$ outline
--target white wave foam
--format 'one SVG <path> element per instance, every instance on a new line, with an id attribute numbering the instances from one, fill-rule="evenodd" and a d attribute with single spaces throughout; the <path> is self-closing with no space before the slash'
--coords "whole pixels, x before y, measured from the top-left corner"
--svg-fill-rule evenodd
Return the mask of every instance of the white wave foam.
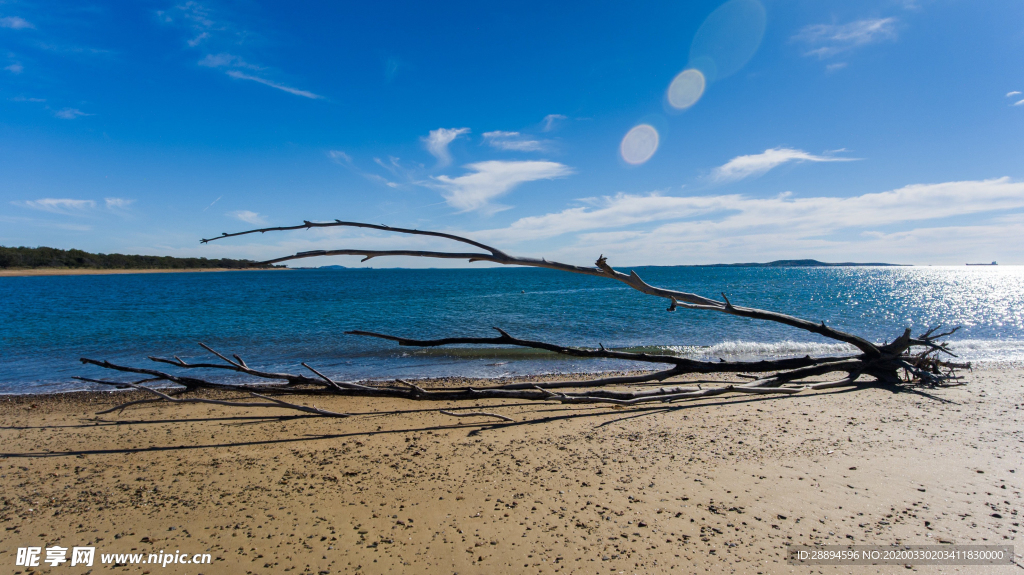
<path id="1" fill-rule="evenodd" d="M 949 349 L 963 360 L 971 361 L 992 362 L 1015 362 L 1024 361 L 1024 340 L 1001 340 L 979 339 L 971 339 L 967 340 L 950 340 Z"/>
<path id="2" fill-rule="evenodd" d="M 779 342 L 728 341 L 708 346 L 667 346 L 662 349 L 671 354 L 698 359 L 718 358 L 745 359 L 754 359 L 811 356 L 848 355 L 856 353 L 856 348 L 842 343 L 833 344 L 827 343 L 801 342 L 787 340 Z"/>
<path id="3" fill-rule="evenodd" d="M 748 360 L 757 359 L 811 356 L 849 355 L 857 353 L 857 349 L 847 344 L 839 343 L 823 343 L 787 341 L 769 343 L 745 341 L 728 341 L 704 347 L 690 346 L 665 346 L 660 348 L 662 352 L 697 359 L 710 359 L 724 358 Z M 1024 361 L 1024 341 L 1018 340 L 970 339 L 972 340 L 950 340 L 950 350 L 963 360 L 968 361 L 1015 362 Z"/>

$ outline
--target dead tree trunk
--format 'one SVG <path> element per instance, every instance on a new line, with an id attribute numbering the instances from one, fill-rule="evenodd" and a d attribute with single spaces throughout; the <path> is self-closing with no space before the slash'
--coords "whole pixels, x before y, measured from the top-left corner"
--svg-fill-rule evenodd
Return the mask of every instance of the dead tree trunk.
<path id="1" fill-rule="evenodd" d="M 368 260 L 375 257 L 404 256 L 490 262 L 503 265 L 538 267 L 616 280 L 642 293 L 667 300 L 669 312 L 683 309 L 720 313 L 779 323 L 853 346 L 860 353 L 842 357 L 811 357 L 751 362 L 704 362 L 673 356 L 563 346 L 551 343 L 519 339 L 496 327 L 500 335 L 490 338 L 458 337 L 430 340 L 419 340 L 366 331 L 351 331 L 346 333 L 390 340 L 401 346 L 430 347 L 457 344 L 514 346 L 541 349 L 573 357 L 609 358 L 664 365 L 669 368 L 633 376 L 599 378 L 583 381 L 561 381 L 453 389 L 427 389 L 399 380 L 385 385 L 335 381 L 304 363 L 313 376 L 263 371 L 249 367 L 237 354 L 231 359 L 207 346 L 200 344 L 224 363 L 190 364 L 180 359 L 148 358 L 186 370 L 229 370 L 252 377 L 263 383 L 242 385 L 219 383 L 209 380 L 83 358 L 81 362 L 120 372 L 147 376 L 139 381 L 125 382 L 80 378 L 84 381 L 147 390 L 157 397 L 145 401 L 183 402 L 192 400 L 154 390 L 142 384 L 164 382 L 180 386 L 182 394 L 201 389 L 240 390 L 264 401 L 220 403 L 258 407 L 282 407 L 325 416 L 348 416 L 265 397 L 265 393 L 388 397 L 422 401 L 454 401 L 488 399 L 505 399 L 629 405 L 652 402 L 668 402 L 727 394 L 792 394 L 807 390 L 845 386 L 888 385 L 937 387 L 960 384 L 956 369 L 969 368 L 970 364 L 950 362 L 940 356 L 954 356 L 940 340 L 956 332 L 956 328 L 938 334 L 936 328 L 914 337 L 908 328 L 891 343 L 879 345 L 859 336 L 790 315 L 733 304 L 723 292 L 721 301 L 685 292 L 650 286 L 632 271 L 627 275 L 612 268 L 602 255 L 591 268 L 538 259 L 517 257 L 470 239 L 451 234 L 336 220 L 325 223 L 306 222 L 298 226 L 257 229 L 200 240 L 204 243 L 245 234 L 327 227 L 358 227 L 402 234 L 438 237 L 470 245 L 477 251 L 460 252 L 348 249 L 307 251 L 262 262 L 270 264 L 311 257 L 353 255 Z M 656 388 L 630 388 L 631 384 L 657 382 L 688 373 L 764 373 L 748 383 L 705 389 L 688 385 Z M 800 384 L 801 380 L 839 372 L 841 377 L 824 383 Z M 472 415 L 502 417 L 487 412 Z"/>

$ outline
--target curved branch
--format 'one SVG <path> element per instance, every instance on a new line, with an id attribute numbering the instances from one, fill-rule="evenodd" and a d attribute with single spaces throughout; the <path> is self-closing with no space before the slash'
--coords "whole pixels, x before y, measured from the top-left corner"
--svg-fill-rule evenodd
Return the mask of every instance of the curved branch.
<path id="1" fill-rule="evenodd" d="M 304 376 L 283 373 L 267 372 L 250 368 L 238 355 L 234 356 L 237 361 L 233 361 L 204 343 L 198 341 L 198 345 L 226 362 L 226 364 L 188 363 L 176 356 L 173 360 L 152 356 L 147 357 L 153 362 L 170 364 L 179 367 L 193 369 L 223 369 L 246 374 L 265 379 L 275 379 L 287 381 L 287 385 L 297 386 L 302 385 L 324 385 L 321 380 Z M 87 360 L 83 358 L 81 362 L 96 364 L 95 360 Z M 327 380 L 330 385 L 339 385 L 331 381 Z M 310 367 L 312 372 L 324 377 Z M 179 384 L 188 386 L 187 382 Z M 145 370 L 137 373 L 147 373 Z"/>
<path id="2" fill-rule="evenodd" d="M 604 349 L 584 349 L 516 338 L 498 328 L 493 328 L 502 334 L 497 338 L 456 337 L 431 340 L 419 340 L 360 330 L 351 330 L 343 333 L 378 338 L 397 342 L 400 346 L 419 347 L 434 347 L 455 344 L 509 345 L 545 350 L 560 354 L 578 357 L 616 359 L 652 363 L 674 364 L 676 367 L 671 370 L 674 374 L 700 373 L 762 372 L 792 369 L 847 359 L 843 357 L 833 357 L 813 358 L 809 356 L 804 357 L 779 360 L 762 360 L 754 362 L 714 362 L 698 361 L 675 356 L 626 352 Z"/>
<path id="3" fill-rule="evenodd" d="M 384 225 L 378 225 L 356 222 L 347 222 L 339 220 L 332 222 L 325 222 L 319 223 L 306 221 L 301 225 L 293 226 L 264 228 L 234 233 L 223 233 L 218 237 L 200 240 L 201 244 L 221 239 L 256 233 L 264 233 L 270 231 L 282 231 L 302 229 L 333 227 L 350 227 L 372 229 L 415 235 L 438 237 L 469 244 L 487 251 L 494 255 L 505 255 L 502 251 L 474 240 L 451 234 L 441 232 L 425 231 L 403 228 L 397 228 Z"/>
<path id="4" fill-rule="evenodd" d="M 801 392 L 805 387 L 782 387 L 781 383 L 773 386 L 757 382 L 741 385 L 728 385 L 716 388 L 694 390 L 691 386 L 666 387 L 650 390 L 623 391 L 605 390 L 593 390 L 557 393 L 535 386 L 531 389 L 512 389 L 494 388 L 429 391 L 409 383 L 399 381 L 404 387 L 393 386 L 344 389 L 328 388 L 323 394 L 347 397 L 388 397 L 420 401 L 477 401 L 483 399 L 511 399 L 533 401 L 553 401 L 563 403 L 602 403 L 629 405 L 651 402 L 664 402 L 732 393 L 747 394 L 793 394 Z M 241 390 L 270 403 L 245 402 L 174 396 L 130 382 L 115 382 L 83 378 L 79 379 L 115 386 L 136 388 L 155 394 L 162 400 L 178 403 L 202 403 L 240 407 L 283 407 L 333 417 L 346 417 L 350 415 L 289 403 L 237 386 L 228 386 L 194 378 L 179 378 L 170 374 L 155 372 L 158 378 L 177 383 L 185 379 L 190 383 L 185 392 L 201 388 Z M 136 373 L 148 373 L 154 370 L 142 370 L 94 360 L 84 362 L 113 370 Z"/>
<path id="5" fill-rule="evenodd" d="M 232 401 L 201 398 L 182 398 L 163 393 L 155 389 L 132 383 L 124 383 L 108 382 L 96 380 L 86 380 L 111 385 L 122 385 L 152 393 L 158 396 L 158 399 L 148 401 L 167 401 L 173 403 L 198 403 L 238 407 L 278 407 L 290 409 L 322 416 L 337 417 L 350 417 L 351 414 L 334 412 L 287 402 L 253 392 L 249 392 L 251 396 L 266 400 L 268 403 Z M 122 409 L 130 405 L 148 402 L 145 399 L 120 405 L 113 409 Z M 110 409 L 96 413 L 103 414 L 114 410 Z"/>
<path id="6" fill-rule="evenodd" d="M 329 223 L 315 223 L 307 221 L 299 226 L 263 228 L 230 234 L 225 233 L 218 238 L 202 239 L 203 243 L 219 239 L 254 233 L 326 227 L 347 227 L 366 228 L 405 234 L 439 237 L 479 247 L 489 253 L 444 252 L 411 250 L 370 250 L 352 249 L 307 251 L 262 262 L 268 265 L 281 262 L 311 257 L 343 255 L 363 256 L 364 260 L 376 257 L 402 256 L 466 260 L 470 262 L 485 261 L 503 265 L 511 265 L 546 268 L 573 273 L 609 278 L 621 282 L 642 293 L 668 299 L 671 311 L 678 305 L 685 307 L 717 311 L 746 318 L 777 322 L 850 344 L 872 357 L 879 357 L 882 353 L 873 343 L 854 335 L 827 327 L 824 323 L 816 323 L 784 314 L 759 309 L 735 306 L 727 301 L 718 301 L 691 293 L 655 287 L 645 282 L 633 270 L 627 275 L 612 268 L 602 254 L 593 267 L 585 267 L 540 259 L 511 256 L 495 248 L 458 235 L 337 220 Z"/>

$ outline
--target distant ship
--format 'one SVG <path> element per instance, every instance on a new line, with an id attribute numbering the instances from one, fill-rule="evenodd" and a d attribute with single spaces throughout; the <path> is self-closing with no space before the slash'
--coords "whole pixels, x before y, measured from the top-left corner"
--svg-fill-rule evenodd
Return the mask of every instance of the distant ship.
<path id="1" fill-rule="evenodd" d="M 996 261 L 994 261 L 989 264 L 979 263 L 968 263 L 965 265 L 972 266 L 994 266 L 998 265 Z"/>

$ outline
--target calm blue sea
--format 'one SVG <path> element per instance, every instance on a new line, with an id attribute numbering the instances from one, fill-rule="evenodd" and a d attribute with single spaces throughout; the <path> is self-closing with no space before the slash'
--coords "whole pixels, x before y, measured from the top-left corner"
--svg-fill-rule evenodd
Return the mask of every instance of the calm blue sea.
<path id="1" fill-rule="evenodd" d="M 47 392 L 89 388 L 70 377 L 110 375 L 76 361 L 82 356 L 141 365 L 149 364 L 146 355 L 179 356 L 189 361 L 207 357 L 195 343 L 200 340 L 226 353 L 238 353 L 252 365 L 299 372 L 302 360 L 340 379 L 382 379 L 456 375 L 490 377 L 518 374 L 616 370 L 635 366 L 616 361 L 565 359 L 540 353 L 476 348 L 417 350 L 378 340 L 344 335 L 345 330 L 362 329 L 420 338 L 492 335 L 491 326 L 501 327 L 516 336 L 584 346 L 647 347 L 698 358 L 746 359 L 843 352 L 845 348 L 799 330 L 707 312 L 682 310 L 669 314 L 665 301 L 643 295 L 611 281 L 542 269 L 415 270 L 372 269 L 0 278 L 0 393 Z M 718 298 L 724 290 L 733 303 L 780 311 L 816 320 L 881 341 L 893 339 L 906 325 L 917 331 L 934 325 L 963 326 L 953 341 L 961 356 L 974 361 L 1024 361 L 1024 267 L 778 268 L 635 267 L 647 282 Z"/>

